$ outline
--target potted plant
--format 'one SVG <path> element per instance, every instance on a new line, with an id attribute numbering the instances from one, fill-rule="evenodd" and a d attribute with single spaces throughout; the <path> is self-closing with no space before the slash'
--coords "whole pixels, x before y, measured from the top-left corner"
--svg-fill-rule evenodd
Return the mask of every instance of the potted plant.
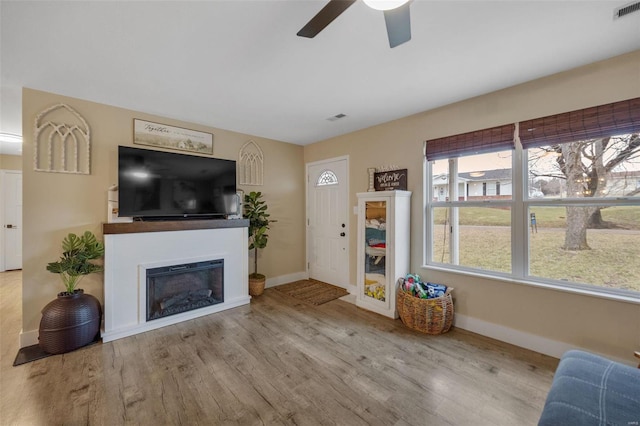
<path id="1" fill-rule="evenodd" d="M 249 294 L 253 296 L 258 296 L 262 294 L 264 290 L 266 277 L 262 274 L 258 273 L 257 263 L 258 257 L 258 250 L 267 247 L 269 224 L 275 221 L 269 219 L 270 215 L 267 211 L 268 206 L 262 198 L 262 193 L 253 191 L 244 196 L 244 218 L 249 219 L 249 226 L 248 230 L 249 238 L 249 249 L 254 251 L 254 272 L 249 275 Z"/>
<path id="2" fill-rule="evenodd" d="M 93 233 L 87 231 L 80 236 L 70 233 L 63 239 L 62 244 L 63 253 L 59 261 L 49 263 L 46 268 L 50 272 L 59 274 L 65 287 L 65 291 L 58 293 L 57 299 L 49 303 L 42 311 L 42 317 L 39 330 L 39 344 L 45 352 L 54 354 L 68 352 L 91 343 L 99 337 L 99 331 L 102 310 L 99 302 L 95 297 L 84 293 L 82 289 L 77 288 L 78 283 L 86 275 L 103 271 L 103 266 L 90 262 L 104 256 L 104 246 L 102 242 L 98 241 Z"/>

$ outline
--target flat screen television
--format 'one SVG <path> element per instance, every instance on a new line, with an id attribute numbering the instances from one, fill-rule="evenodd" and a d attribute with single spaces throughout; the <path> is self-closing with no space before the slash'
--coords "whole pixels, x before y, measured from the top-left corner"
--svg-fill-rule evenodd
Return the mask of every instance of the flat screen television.
<path id="1" fill-rule="evenodd" d="M 236 161 L 229 160 L 136 148 L 123 146 L 118 146 L 118 200 L 119 216 L 135 217 L 143 220 L 174 219 L 197 219 L 235 214 L 238 207 L 236 192 Z"/>

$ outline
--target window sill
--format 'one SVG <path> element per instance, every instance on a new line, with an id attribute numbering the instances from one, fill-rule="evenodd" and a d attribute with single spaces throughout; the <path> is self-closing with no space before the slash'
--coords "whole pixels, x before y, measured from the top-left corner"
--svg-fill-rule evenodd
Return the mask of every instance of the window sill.
<path id="1" fill-rule="evenodd" d="M 519 279 L 497 275 L 487 274 L 480 272 L 463 270 L 431 265 L 422 265 L 420 269 L 451 273 L 468 276 L 514 284 L 523 285 L 558 291 L 573 294 L 595 297 L 603 299 L 629 303 L 640 305 L 640 296 L 636 297 L 629 295 L 618 294 L 593 290 L 588 288 L 564 286 L 555 284 L 529 280 Z"/>

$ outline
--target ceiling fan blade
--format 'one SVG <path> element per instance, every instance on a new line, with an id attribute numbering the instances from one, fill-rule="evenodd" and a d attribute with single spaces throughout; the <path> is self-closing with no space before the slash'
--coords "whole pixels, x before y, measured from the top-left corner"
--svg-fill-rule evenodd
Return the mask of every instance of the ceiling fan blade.
<path id="1" fill-rule="evenodd" d="M 390 47 L 393 48 L 410 40 L 411 38 L 410 11 L 410 2 L 408 2 L 403 5 L 395 9 L 383 11 L 384 13 L 387 30 Z"/>
<path id="2" fill-rule="evenodd" d="M 328 4 L 322 9 L 296 34 L 302 37 L 313 38 L 357 0 L 330 0 Z"/>

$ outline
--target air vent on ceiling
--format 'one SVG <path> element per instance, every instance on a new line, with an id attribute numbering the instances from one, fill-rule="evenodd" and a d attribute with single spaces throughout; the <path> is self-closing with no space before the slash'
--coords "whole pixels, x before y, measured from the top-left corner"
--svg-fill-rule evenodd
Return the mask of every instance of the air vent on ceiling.
<path id="1" fill-rule="evenodd" d="M 343 114 L 341 113 L 334 116 L 327 118 L 328 121 L 335 121 L 340 119 L 346 117 L 346 114 Z"/>
<path id="2" fill-rule="evenodd" d="M 640 2 L 635 2 L 616 9 L 614 12 L 614 19 L 617 19 L 632 13 L 640 11 Z"/>

